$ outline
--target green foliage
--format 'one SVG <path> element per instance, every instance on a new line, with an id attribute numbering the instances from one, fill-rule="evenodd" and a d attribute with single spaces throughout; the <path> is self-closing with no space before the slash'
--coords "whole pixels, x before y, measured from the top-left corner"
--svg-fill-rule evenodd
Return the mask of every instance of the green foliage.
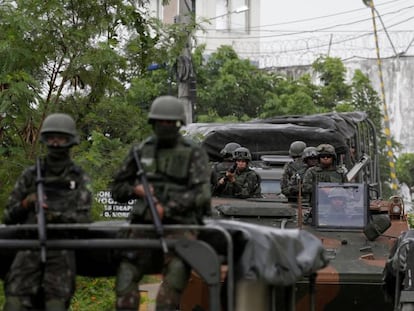
<path id="1" fill-rule="evenodd" d="M 26 166 L 33 164 L 35 158 L 42 151 L 38 143 L 39 130 L 46 115 L 53 112 L 63 112 L 71 114 L 76 121 L 82 144 L 73 149 L 74 158 L 92 176 L 94 191 L 106 189 L 115 170 L 125 155 L 129 145 L 146 137 L 151 130 L 147 122 L 147 111 L 152 100 L 159 95 L 175 91 L 169 68 L 184 46 L 188 32 L 183 25 L 166 26 L 148 16 L 144 4 L 149 1 L 126 2 L 121 0 L 85 1 L 43 1 L 35 0 L 4 1 L 0 7 L 0 129 L 2 138 L 1 155 L 4 165 L 0 170 L 3 191 L 0 196 L 4 203 L 16 180 Z M 147 67 L 154 62 L 166 65 L 166 69 L 148 73 Z M 99 218 L 99 211 L 94 215 Z"/>
<path id="2" fill-rule="evenodd" d="M 346 69 L 340 58 L 320 57 L 314 62 L 312 66 L 316 73 L 318 73 L 322 84 L 318 90 L 318 96 L 316 100 L 316 104 L 329 110 L 333 110 L 339 103 L 350 100 L 350 86 L 346 84 L 345 79 Z"/>
<path id="3" fill-rule="evenodd" d="M 208 59 L 205 64 L 201 64 L 202 58 L 196 53 L 195 62 L 197 74 L 198 92 L 198 103 L 196 112 L 198 116 L 207 114 L 211 111 L 215 111 L 219 117 L 229 116 L 233 116 L 240 120 L 244 114 L 251 118 L 257 116 L 260 112 L 265 101 L 265 93 L 271 89 L 271 80 L 267 74 L 254 66 L 247 60 L 241 60 L 230 46 L 222 46 L 214 53 Z"/>
<path id="4" fill-rule="evenodd" d="M 69 311 L 109 311 L 114 309 L 115 303 L 115 277 L 109 277 L 95 278 L 78 276 L 76 279 L 76 289 L 74 297 L 72 299 Z M 158 283 L 161 281 L 159 275 L 145 275 L 140 284 Z M 4 293 L 3 282 L 0 280 L 0 308 L 4 305 L 5 298 Z M 148 297 L 143 297 L 141 303 L 155 302 L 148 299 Z"/>
<path id="5" fill-rule="evenodd" d="M 407 213 L 407 218 L 409 225 L 410 229 L 413 229 L 414 227 L 414 214 L 412 213 Z"/>
<path id="6" fill-rule="evenodd" d="M 406 154 L 401 154 L 398 158 L 396 164 L 396 172 L 400 183 L 406 183 L 410 188 L 414 186 L 414 154 L 412 153 L 404 153 Z"/>
<path id="7" fill-rule="evenodd" d="M 361 71 L 356 71 L 350 85 L 345 82 L 346 68 L 340 59 L 327 57 L 317 58 L 312 67 L 322 83 L 321 85 L 313 83 L 310 74 L 306 74 L 297 79 L 292 78 L 279 74 L 259 70 L 247 61 L 240 59 L 233 49 L 228 46 L 222 46 L 206 60 L 203 59 L 204 46 L 200 46 L 194 53 L 194 58 L 197 74 L 197 87 L 198 97 L 196 113 L 198 122 L 208 122 L 226 120 L 242 120 L 243 116 L 250 118 L 266 118 L 283 115 L 302 115 L 335 111 L 342 112 L 359 110 L 366 111 L 373 120 L 378 129 L 381 129 L 380 101 L 367 76 L 363 75 Z"/>
<path id="8" fill-rule="evenodd" d="M 352 79 L 352 89 L 351 93 L 352 99 L 352 103 L 356 110 L 365 111 L 374 124 L 377 130 L 381 130 L 383 117 L 381 111 L 381 101 L 377 93 L 374 89 L 368 77 L 359 70 L 356 70 Z"/>
<path id="9" fill-rule="evenodd" d="M 239 118 L 235 117 L 237 116 L 232 115 L 221 117 L 218 115 L 217 111 L 210 109 L 206 115 L 200 115 L 197 120 L 197 122 L 202 123 L 218 122 L 222 123 L 231 122 L 245 121 L 249 120 L 249 117 L 245 115 Z"/>
<path id="10" fill-rule="evenodd" d="M 77 286 L 75 294 L 72 300 L 70 310 L 73 311 L 81 311 L 85 310 L 92 311 L 98 311 L 113 310 L 115 303 L 115 292 L 114 290 L 115 282 L 114 278 L 95 278 L 77 277 Z"/>
<path id="11" fill-rule="evenodd" d="M 263 107 L 263 112 L 259 117 L 264 118 L 280 115 L 310 114 L 319 112 L 313 102 L 312 93 L 307 84 L 306 78 L 295 80 L 285 77 L 272 76 L 275 85 L 273 91 L 268 91 L 266 94 L 266 100 Z"/>

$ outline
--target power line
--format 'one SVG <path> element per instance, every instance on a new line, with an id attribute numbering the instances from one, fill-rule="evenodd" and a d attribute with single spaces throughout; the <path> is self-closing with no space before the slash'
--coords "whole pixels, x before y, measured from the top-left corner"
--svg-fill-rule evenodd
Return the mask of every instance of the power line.
<path id="1" fill-rule="evenodd" d="M 252 29 L 257 28 L 273 26 L 278 26 L 282 25 L 295 24 L 304 22 L 311 21 L 328 18 L 330 17 L 334 17 L 347 14 L 362 11 L 360 12 L 367 10 L 364 8 L 359 8 L 361 9 L 356 9 L 332 14 L 321 16 L 309 18 L 294 20 L 291 21 L 278 23 L 259 26 L 255 26 L 251 27 Z M 392 0 L 375 6 L 380 6 L 392 3 L 393 4 L 400 1 L 406 1 L 404 0 Z"/>
<path id="2" fill-rule="evenodd" d="M 209 40 L 213 40 L 234 39 L 240 40 L 259 39 L 278 37 L 298 35 L 305 34 L 321 32 L 325 32 L 332 29 L 340 27 L 353 25 L 364 22 L 371 21 L 370 17 L 362 19 L 345 23 L 337 24 L 324 27 L 316 29 L 306 30 L 297 30 L 293 31 L 287 30 L 267 30 L 267 32 L 279 32 L 276 34 L 271 35 L 253 36 L 242 36 L 238 35 L 234 36 L 217 36 L 219 37 L 211 36 L 195 36 L 201 38 L 205 38 Z M 414 4 L 410 6 L 386 13 L 380 15 L 384 16 L 399 13 L 403 11 L 409 9 L 414 8 Z M 413 19 L 410 18 L 404 21 Z M 237 28 L 232 30 L 237 31 Z M 398 25 L 397 23 L 392 26 Z M 285 32 L 280 34 L 281 31 Z"/>
<path id="3" fill-rule="evenodd" d="M 373 35 L 372 32 L 366 32 L 358 35 L 354 35 L 346 36 L 342 40 L 341 38 L 330 41 L 331 40 L 325 40 L 320 37 L 296 40 L 286 41 L 287 40 L 280 41 L 276 41 L 263 43 L 264 46 L 268 45 L 272 45 L 280 47 L 289 44 L 293 46 L 301 46 L 305 45 L 307 47 L 299 48 L 285 49 L 281 50 L 282 49 L 270 51 L 264 47 L 261 51 L 250 51 L 248 52 L 238 51 L 239 54 L 257 55 L 271 53 L 291 53 L 307 51 L 315 49 L 320 49 L 326 47 L 330 45 L 335 46 L 349 42 L 355 41 L 359 39 Z M 253 41 L 250 44 L 257 48 L 257 42 Z M 314 41 L 320 41 L 324 43 L 313 44 L 310 42 L 316 42 Z M 412 32 L 405 31 L 406 36 Z M 234 43 L 240 46 L 243 44 Z M 414 17 L 412 17 L 408 19 L 414 19 Z M 379 31 L 379 33 L 383 33 L 383 31 Z M 403 22 L 398 22 L 397 25 Z M 390 27 L 395 26 L 395 24 L 390 26 Z M 409 40 L 402 40 L 406 42 Z M 210 51 L 214 51 L 212 48 Z M 246 44 L 249 44 L 247 41 Z M 283 42 L 284 44 L 279 43 Z M 335 37 L 338 38 L 338 36 Z"/>
<path id="4" fill-rule="evenodd" d="M 367 40 L 374 35 L 370 32 L 357 35 L 336 37 L 330 45 L 328 35 L 320 41 L 320 38 L 285 41 L 277 41 L 271 42 L 259 48 L 257 42 L 234 42 L 233 46 L 241 58 L 248 59 L 257 63 L 259 67 L 265 67 L 295 65 L 307 65 L 311 63 L 318 57 L 322 55 L 326 55 L 329 47 L 330 47 L 330 56 L 342 59 L 346 59 L 358 57 L 370 59 L 374 57 L 375 47 L 366 47 L 367 43 L 371 44 L 371 40 Z M 413 43 L 413 37 L 406 33 L 398 37 L 393 37 L 397 51 L 400 51 L 399 55 L 404 54 L 408 57 L 410 45 L 406 46 L 408 42 Z M 384 58 L 391 57 L 395 55 L 393 51 L 390 47 L 382 45 L 382 54 Z M 214 52 L 214 49 L 206 49 L 207 53 Z M 385 34 L 381 33 L 385 38 Z"/>

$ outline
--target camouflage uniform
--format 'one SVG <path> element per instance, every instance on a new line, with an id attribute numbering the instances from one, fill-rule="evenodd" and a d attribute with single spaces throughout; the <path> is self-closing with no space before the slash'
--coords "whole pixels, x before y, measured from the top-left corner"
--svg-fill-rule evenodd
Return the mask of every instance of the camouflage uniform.
<path id="1" fill-rule="evenodd" d="M 74 252 L 65 250 L 47 250 L 46 265 L 40 261 L 40 251 L 26 250 L 18 252 L 5 279 L 6 304 L 4 310 L 25 310 L 35 307 L 39 298 L 45 301 L 46 307 L 40 307 L 49 310 L 66 310 L 69 306 L 71 298 L 75 290 L 76 265 Z M 59 157 L 53 157 L 53 151 L 49 151 L 48 155 L 41 163 L 41 171 L 44 181 L 45 202 L 48 206 L 45 210 L 45 216 L 47 223 L 83 223 L 91 221 L 90 210 L 92 199 L 90 188 L 90 180 L 83 170 L 72 162 L 69 155 L 69 148 L 55 148 Z M 29 207 L 24 207 L 23 200 L 36 193 L 36 166 L 31 166 L 24 171 L 16 183 L 8 201 L 5 211 L 4 220 L 6 224 L 36 224 L 37 220 L 33 202 Z M 39 296 L 40 291 L 44 294 L 44 298 Z"/>
<path id="2" fill-rule="evenodd" d="M 283 172 L 281 183 L 281 192 L 291 201 L 297 201 L 297 198 L 299 190 L 299 184 L 298 186 L 299 178 L 302 179 L 308 167 L 303 161 L 302 158 L 295 158 L 295 160 L 291 162 L 286 163 L 284 167 Z"/>
<path id="3" fill-rule="evenodd" d="M 207 154 L 196 144 L 182 137 L 178 132 L 173 144 L 166 146 L 160 142 L 158 136 L 152 136 L 139 145 L 136 149 L 140 155 L 149 183 L 154 188 L 154 194 L 165 210 L 161 221 L 165 224 L 201 224 L 203 216 L 210 214 L 210 173 Z M 133 251 L 123 252 L 116 280 L 117 310 L 137 310 L 140 298 L 137 285 L 144 275 L 150 273 L 159 273 L 161 269 L 164 277 L 157 296 L 156 303 L 157 310 L 177 310 L 181 295 L 187 283 L 190 274 L 191 268 L 172 252 L 165 255 L 160 251 L 137 250 Z M 125 202 L 131 199 L 137 200 L 130 214 L 130 223 L 152 223 L 150 212 L 143 198 L 138 198 L 134 193 L 134 187 L 141 184 L 136 175 L 137 167 L 133 155 L 133 148 L 115 176 L 111 188 L 114 199 L 120 202 Z M 129 237 L 142 238 L 155 238 L 154 233 L 131 230 L 126 233 Z M 165 233 L 167 237 L 195 239 L 196 233 L 188 231 L 179 233 Z M 170 96 L 160 98 L 180 107 L 180 103 Z"/>
<path id="4" fill-rule="evenodd" d="M 246 169 L 241 170 L 238 168 L 231 174 L 234 175 L 234 181 L 232 182 L 226 177 L 223 178 L 224 184 L 217 183 L 217 184 L 214 190 L 214 194 L 220 196 L 226 196 L 242 198 L 255 197 L 261 197 L 261 179 L 259 175 L 253 170 L 246 166 Z M 246 165 L 251 161 L 251 156 L 250 152 L 247 148 L 242 147 L 235 149 L 234 154 L 235 154 L 233 158 L 236 160 L 242 160 L 246 161 Z"/>
<path id="5" fill-rule="evenodd" d="M 217 195 L 218 193 L 218 180 L 219 180 L 225 176 L 227 171 L 232 169 L 233 167 L 234 169 L 235 162 L 231 160 L 226 160 L 226 161 L 215 163 L 212 168 L 211 181 L 211 187 L 212 195 Z"/>
<path id="6" fill-rule="evenodd" d="M 236 169 L 235 175 L 235 179 L 236 179 L 234 183 L 226 182 L 223 186 L 219 186 L 215 189 L 215 193 L 220 196 L 228 196 L 241 198 L 256 197 L 260 197 L 261 195 L 260 178 L 257 173 L 249 168 L 245 170 L 240 172 Z"/>
<path id="7" fill-rule="evenodd" d="M 302 141 L 295 141 L 291 143 L 289 150 L 289 155 L 293 158 L 293 162 L 286 163 L 283 169 L 283 173 L 281 183 L 281 192 L 287 197 L 289 202 L 296 202 L 299 190 L 299 177 L 302 178 L 305 171 L 307 167 L 302 160 L 302 153 L 306 147 L 306 143 Z"/>
<path id="8" fill-rule="evenodd" d="M 340 167 L 334 167 L 330 169 L 323 169 L 319 166 L 315 166 L 308 169 L 305 174 L 303 180 L 303 192 L 308 194 L 312 193 L 313 189 L 313 185 L 321 182 L 325 182 L 340 183 L 346 181 L 345 171 Z"/>
<path id="9" fill-rule="evenodd" d="M 232 142 L 226 144 L 222 150 L 219 152 L 222 157 L 222 162 L 216 162 L 212 165 L 211 180 L 211 184 L 212 194 L 215 195 L 217 184 L 220 179 L 225 176 L 228 170 L 235 170 L 237 164 L 233 160 L 233 153 L 236 148 L 242 147 L 238 143 Z"/>

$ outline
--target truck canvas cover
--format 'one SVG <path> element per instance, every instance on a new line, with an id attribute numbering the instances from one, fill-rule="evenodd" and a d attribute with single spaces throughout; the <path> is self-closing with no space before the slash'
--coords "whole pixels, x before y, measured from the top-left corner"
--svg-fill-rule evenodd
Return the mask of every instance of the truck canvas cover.
<path id="1" fill-rule="evenodd" d="M 294 229 L 280 229 L 238 221 L 230 220 L 221 220 L 218 219 L 207 222 L 207 226 L 219 226 L 224 228 L 229 231 L 233 238 L 235 244 L 234 247 L 239 255 L 235 259 L 235 275 L 236 279 L 256 280 L 262 280 L 269 284 L 280 286 L 289 286 L 295 284 L 298 280 L 315 272 L 325 267 L 328 263 L 325 250 L 322 245 L 321 241 L 314 235 L 304 230 Z M 209 241 L 213 245 L 218 242 Z"/>
<path id="2" fill-rule="evenodd" d="M 252 121 L 244 123 L 195 123 L 187 125 L 184 129 L 184 135 L 189 136 L 199 141 L 208 153 L 211 160 L 216 160 L 220 159 L 219 151 L 229 142 L 236 142 L 248 148 L 256 160 L 262 154 L 287 154 L 291 143 L 297 140 L 302 140 L 309 146 L 316 146 L 322 143 L 329 143 L 333 145 L 338 153 L 347 154 L 350 143 L 350 140 L 356 135 L 358 123 L 367 119 L 366 113 L 362 112 L 351 112 L 349 113 L 331 113 L 303 116 L 291 116 L 277 117 Z"/>

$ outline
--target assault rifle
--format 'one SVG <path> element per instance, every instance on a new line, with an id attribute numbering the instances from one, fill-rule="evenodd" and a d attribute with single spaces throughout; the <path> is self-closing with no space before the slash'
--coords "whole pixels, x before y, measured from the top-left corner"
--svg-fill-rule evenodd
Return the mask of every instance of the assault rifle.
<path id="1" fill-rule="evenodd" d="M 37 216 L 38 234 L 40 245 L 41 251 L 40 249 L 40 254 L 41 262 L 44 263 L 46 262 L 46 243 L 47 239 L 46 228 L 46 221 L 44 207 L 44 181 L 41 174 L 41 162 L 39 156 L 36 161 L 36 181 L 37 193 L 36 210 Z"/>
<path id="2" fill-rule="evenodd" d="M 297 184 L 298 188 L 298 192 L 297 205 L 298 203 L 297 209 L 298 215 L 297 220 L 299 229 L 302 229 L 303 220 L 302 207 L 302 181 L 301 177 L 299 173 L 296 173 Z"/>
<path id="3" fill-rule="evenodd" d="M 151 213 L 152 218 L 156 233 L 159 237 L 163 252 L 166 254 L 168 253 L 168 249 L 164 237 L 164 232 L 161 220 L 156 209 L 155 203 L 152 195 L 150 189 L 146 175 L 142 165 L 138 151 L 135 148 L 133 151 L 133 155 L 137 166 L 137 170 L 136 174 L 138 178 L 143 186 L 145 194 L 145 199 L 147 203 Z"/>
<path id="4" fill-rule="evenodd" d="M 229 173 L 234 174 L 237 168 L 237 163 L 235 162 L 228 171 Z M 228 179 L 228 178 L 225 174 L 224 179 L 226 182 Z"/>
<path id="5" fill-rule="evenodd" d="M 234 174 L 237 168 L 237 163 L 235 162 L 229 170 L 230 173 Z"/>

